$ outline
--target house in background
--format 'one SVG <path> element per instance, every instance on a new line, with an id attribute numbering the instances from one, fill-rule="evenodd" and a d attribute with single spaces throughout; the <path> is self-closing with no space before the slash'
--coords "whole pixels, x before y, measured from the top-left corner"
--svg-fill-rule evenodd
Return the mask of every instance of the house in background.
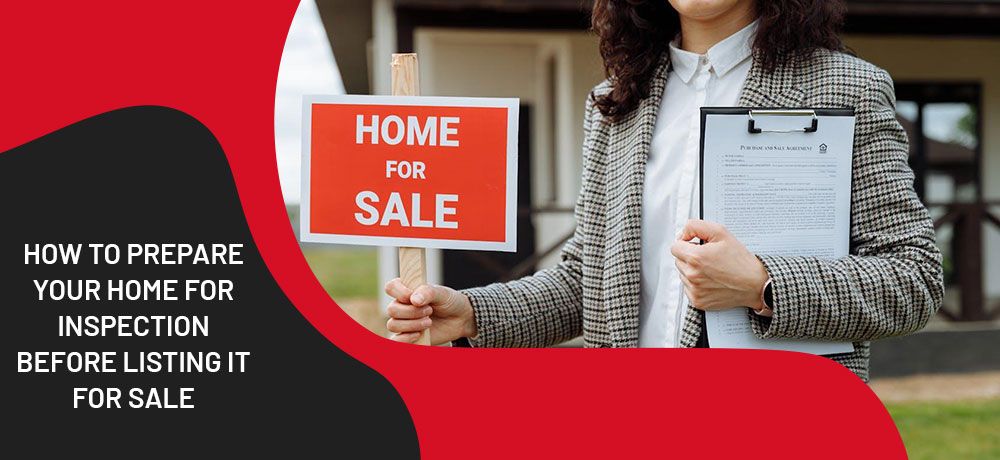
<path id="1" fill-rule="evenodd" d="M 512 254 L 460 251 L 428 251 L 429 280 L 459 288 L 518 277 L 557 262 L 559 249 L 573 231 L 572 209 L 580 183 L 583 106 L 589 89 L 603 79 L 596 38 L 588 32 L 590 0 L 316 0 L 348 94 L 388 94 L 390 55 L 395 52 L 418 52 L 423 95 L 517 97 L 521 100 L 519 252 Z M 899 117 L 911 138 L 911 164 L 916 174 L 915 187 L 936 220 L 939 245 L 944 253 L 948 287 L 943 319 L 969 321 L 995 319 L 1000 311 L 1000 164 L 1000 1 L 849 0 L 845 39 L 849 47 L 861 57 L 889 71 L 896 81 Z M 395 250 L 387 248 L 380 251 L 380 274 L 385 281 L 397 272 Z"/>

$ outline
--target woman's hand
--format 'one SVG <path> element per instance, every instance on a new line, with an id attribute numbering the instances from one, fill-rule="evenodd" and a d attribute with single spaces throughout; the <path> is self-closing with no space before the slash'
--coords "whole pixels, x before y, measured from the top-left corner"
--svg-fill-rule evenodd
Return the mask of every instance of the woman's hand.
<path id="1" fill-rule="evenodd" d="M 688 220 L 681 235 L 671 248 L 688 298 L 693 307 L 703 310 L 717 310 L 745 306 L 760 310 L 764 307 L 761 296 L 769 276 L 761 261 L 720 224 L 702 220 Z M 699 238 L 705 244 L 698 244 L 690 241 Z"/>
<path id="2" fill-rule="evenodd" d="M 423 330 L 429 329 L 432 344 L 436 345 L 450 342 L 463 337 L 474 337 L 477 331 L 471 303 L 466 295 L 447 287 L 441 286 L 423 285 L 414 290 L 408 288 L 397 278 L 390 281 L 385 287 L 385 292 L 395 299 L 386 307 L 390 318 L 387 323 L 388 330 L 393 333 L 389 339 L 409 343 L 415 343 Z"/>

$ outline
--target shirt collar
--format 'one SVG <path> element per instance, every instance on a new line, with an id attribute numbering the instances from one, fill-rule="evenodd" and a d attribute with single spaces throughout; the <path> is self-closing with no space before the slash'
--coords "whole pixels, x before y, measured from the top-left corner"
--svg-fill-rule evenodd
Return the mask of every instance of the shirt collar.
<path id="1" fill-rule="evenodd" d="M 713 46 L 708 50 L 705 56 L 718 77 L 722 77 L 752 55 L 752 38 L 756 30 L 758 21 L 756 20 Z M 680 35 L 669 44 L 669 50 L 672 69 L 683 82 L 687 84 L 698 68 L 700 55 L 679 48 Z"/>

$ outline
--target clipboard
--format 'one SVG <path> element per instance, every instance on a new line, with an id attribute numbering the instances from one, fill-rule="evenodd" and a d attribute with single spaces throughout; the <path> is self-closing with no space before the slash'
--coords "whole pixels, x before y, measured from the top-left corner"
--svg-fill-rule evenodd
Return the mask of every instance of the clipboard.
<path id="1" fill-rule="evenodd" d="M 772 108 L 702 107 L 699 164 L 699 214 L 701 218 L 722 223 L 754 253 L 838 258 L 849 254 L 850 246 L 851 194 L 854 128 L 854 110 L 847 108 Z M 852 352 L 853 343 L 816 340 L 759 339 L 752 333 L 748 308 L 740 307 L 729 310 L 706 312 L 704 322 L 710 347 L 764 349 L 794 351 L 823 355 Z"/>
<path id="2" fill-rule="evenodd" d="M 705 132 L 706 119 L 708 115 L 745 115 L 747 119 L 747 131 L 751 134 L 776 133 L 800 133 L 807 134 L 819 132 L 819 117 L 854 117 L 854 110 L 850 108 L 758 108 L 736 107 L 701 107 L 700 114 L 699 163 L 700 184 L 704 184 Z M 801 127 L 783 129 L 779 128 L 765 128 L 766 123 L 758 123 L 761 119 L 774 116 L 802 117 L 804 121 Z M 699 185 L 699 217 L 704 219 L 704 188 Z"/>

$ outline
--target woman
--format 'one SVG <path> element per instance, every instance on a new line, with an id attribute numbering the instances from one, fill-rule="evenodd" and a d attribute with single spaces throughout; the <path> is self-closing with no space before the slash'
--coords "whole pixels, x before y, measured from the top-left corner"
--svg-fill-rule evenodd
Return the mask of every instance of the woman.
<path id="1" fill-rule="evenodd" d="M 847 54 L 836 32 L 845 12 L 841 1 L 665 0 L 599 0 L 594 5 L 593 24 L 609 78 L 593 90 L 587 102 L 582 190 L 576 208 L 577 231 L 563 249 L 561 264 L 519 280 L 460 292 L 441 286 L 423 286 L 412 292 L 395 279 L 385 289 L 396 300 L 388 306 L 392 339 L 411 343 L 428 327 L 435 344 L 467 338 L 472 347 L 549 346 L 582 334 L 587 347 L 704 347 L 703 311 L 747 306 L 755 334 L 763 338 L 799 338 L 854 342 L 854 352 L 830 356 L 867 381 L 870 340 L 913 332 L 923 327 L 940 306 L 943 291 L 941 257 L 935 245 L 932 222 L 913 190 L 906 136 L 895 118 L 893 84 L 885 71 Z M 785 107 L 851 107 L 856 113 L 852 194 L 851 255 L 837 260 L 752 254 L 721 225 L 696 219 L 698 111 L 701 106 Z"/>

